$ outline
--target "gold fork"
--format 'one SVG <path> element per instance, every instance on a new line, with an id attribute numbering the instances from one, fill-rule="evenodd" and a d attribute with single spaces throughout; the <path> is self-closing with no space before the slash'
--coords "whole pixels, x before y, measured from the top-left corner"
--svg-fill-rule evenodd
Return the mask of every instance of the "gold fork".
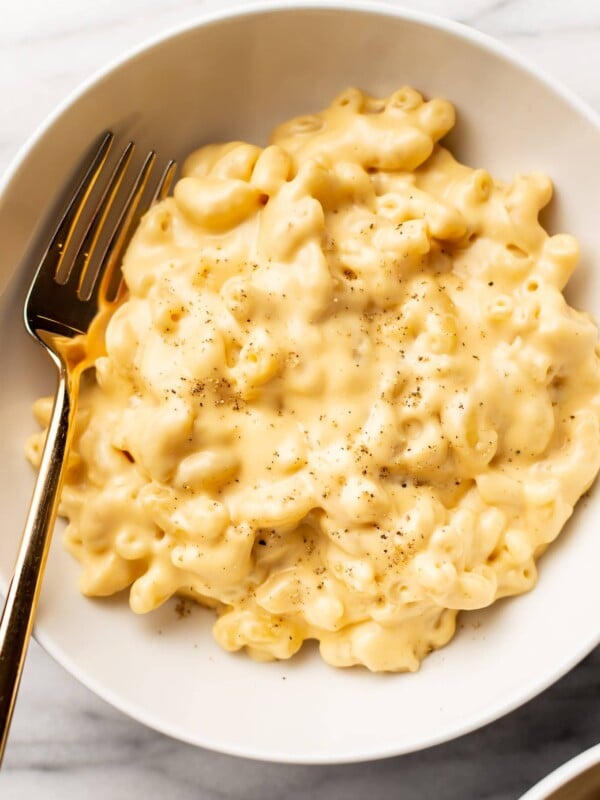
<path id="1" fill-rule="evenodd" d="M 3 757 L 40 590 L 59 499 L 75 414 L 80 375 L 89 364 L 82 338 L 103 309 L 108 311 L 121 289 L 120 271 L 115 269 L 143 208 L 166 196 L 177 167 L 174 161 L 168 163 L 149 202 L 141 203 L 156 159 L 154 151 L 148 154 L 119 212 L 119 192 L 134 151 L 134 144 L 130 141 L 120 156 L 94 207 L 90 196 L 100 176 L 107 172 L 107 160 L 114 141 L 114 135 L 107 132 L 81 173 L 81 177 L 42 259 L 28 293 L 24 310 L 26 329 L 48 352 L 58 369 L 58 385 L 39 470 L 23 534 L 0 622 L 0 764 Z M 70 262 L 68 257 L 78 225 L 90 212 L 91 205 L 92 211 L 79 246 Z M 116 214 L 118 218 L 110 228 L 108 219 Z M 108 244 L 100 244 L 108 236 Z"/>

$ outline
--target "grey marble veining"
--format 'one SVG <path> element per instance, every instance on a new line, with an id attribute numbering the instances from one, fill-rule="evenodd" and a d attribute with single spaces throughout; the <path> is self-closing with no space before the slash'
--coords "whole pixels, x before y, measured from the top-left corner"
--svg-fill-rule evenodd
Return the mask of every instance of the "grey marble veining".
<path id="1" fill-rule="evenodd" d="M 357 765 L 312 767 L 273 765 L 237 759 L 186 746 L 145 728 L 104 703 L 79 684 L 33 643 L 30 651 L 0 782 L 0 800 L 133 800 L 189 800 L 388 800 L 516 800 L 527 788 L 564 761 L 600 741 L 600 649 L 596 651 L 556 685 L 520 709 L 481 730 L 444 745 L 404 757 Z M 206 11 L 233 4 L 224 0 L 44 0 L 21 0 L 0 5 L 0 174 L 38 123 L 84 79 L 135 43 Z M 565 4 L 547 0 L 405 0 L 405 6 L 448 16 L 496 36 L 600 110 L 600 1 L 572 0 Z"/>

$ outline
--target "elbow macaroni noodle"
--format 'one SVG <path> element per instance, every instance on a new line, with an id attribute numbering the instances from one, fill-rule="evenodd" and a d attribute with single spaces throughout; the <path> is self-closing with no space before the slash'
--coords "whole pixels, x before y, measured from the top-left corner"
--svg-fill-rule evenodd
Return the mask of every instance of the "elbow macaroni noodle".
<path id="1" fill-rule="evenodd" d="M 451 639 L 458 610 L 483 608 L 498 598 L 527 591 L 536 581 L 535 559 L 557 535 L 600 468 L 600 376 L 596 326 L 590 317 L 569 307 L 561 293 L 579 257 L 576 241 L 566 234 L 548 236 L 537 217 L 552 196 L 551 182 L 541 173 L 519 176 L 509 185 L 459 163 L 438 142 L 454 125 L 454 109 L 445 99 L 424 100 L 414 89 L 402 88 L 384 101 L 348 89 L 327 110 L 279 125 L 266 149 L 240 142 L 203 147 L 188 158 L 173 196 L 154 206 L 143 219 L 122 263 L 128 293 L 111 318 L 95 366 L 82 387 L 75 436 L 60 510 L 69 520 L 65 544 L 82 565 L 80 588 L 85 595 L 109 595 L 130 586 L 130 607 L 148 613 L 176 593 L 217 609 L 214 636 L 227 651 L 244 648 L 257 659 L 290 658 L 308 638 L 318 640 L 323 658 L 334 666 L 366 665 L 370 670 L 415 671 L 424 655 Z M 44 398 L 34 407 L 41 424 L 47 424 L 52 403 Z M 44 433 L 31 439 L 28 455 L 36 462 Z"/>

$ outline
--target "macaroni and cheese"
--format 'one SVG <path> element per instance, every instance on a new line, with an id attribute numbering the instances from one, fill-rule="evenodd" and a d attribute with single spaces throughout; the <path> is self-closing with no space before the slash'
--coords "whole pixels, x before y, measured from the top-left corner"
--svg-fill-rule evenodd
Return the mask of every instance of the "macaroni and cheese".
<path id="1" fill-rule="evenodd" d="M 544 174 L 519 175 L 509 184 L 457 162 L 439 142 L 455 123 L 452 104 L 403 87 L 383 101 L 349 88 L 323 112 L 294 119 L 276 128 L 267 148 L 241 142 L 206 146 L 189 156 L 173 194 L 146 213 L 123 260 L 126 292 L 95 347 L 101 352 L 81 389 L 76 431 L 60 511 L 69 519 L 65 544 L 82 565 L 80 588 L 88 596 L 110 595 L 130 586 L 130 605 L 138 613 L 148 612 L 176 594 L 216 609 L 215 639 L 229 651 L 244 649 L 258 659 L 289 658 L 309 639 L 317 639 L 323 659 L 334 666 L 364 665 L 372 670 L 415 671 L 423 657 L 452 638 L 459 609 L 478 609 L 534 586 L 537 558 L 558 534 L 600 467 L 600 375 L 596 326 L 590 317 L 569 307 L 562 293 L 579 255 L 571 235 L 548 235 L 537 219 L 553 192 Z M 45 398 L 34 407 L 42 426 L 47 424 L 52 404 Z M 44 433 L 31 440 L 28 455 L 36 462 Z"/>

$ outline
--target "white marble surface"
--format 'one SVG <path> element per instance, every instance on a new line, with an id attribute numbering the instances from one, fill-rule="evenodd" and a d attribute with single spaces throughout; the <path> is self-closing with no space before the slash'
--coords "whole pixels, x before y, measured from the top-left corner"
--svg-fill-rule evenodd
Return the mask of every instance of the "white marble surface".
<path id="1" fill-rule="evenodd" d="M 30 652 L 0 783 L 0 797 L 9 800 L 78 800 L 183 799 L 222 800 L 316 800 L 400 798 L 404 800 L 514 800 L 531 784 L 565 760 L 600 740 L 600 649 L 539 698 L 495 724 L 449 744 L 398 759 L 341 767 L 290 767 L 237 760 L 188 747 L 149 730 L 123 716 L 83 688 L 33 642 Z M 206 11 L 230 4 L 219 0 L 15 0 L 0 5 L 0 173 L 47 113 L 92 72 L 137 42 Z M 405 0 L 404 5 L 448 16 L 496 36 L 567 85 L 600 111 L 600 2 L 594 0 L 436 0 Z"/>

